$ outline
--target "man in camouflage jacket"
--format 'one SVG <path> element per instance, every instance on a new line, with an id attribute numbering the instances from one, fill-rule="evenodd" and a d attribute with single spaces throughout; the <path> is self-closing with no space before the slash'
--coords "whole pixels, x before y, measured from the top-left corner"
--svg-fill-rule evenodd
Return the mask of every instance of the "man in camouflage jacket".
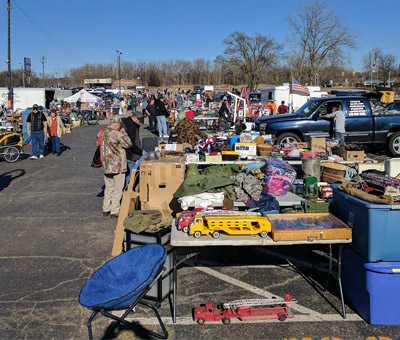
<path id="1" fill-rule="evenodd" d="M 125 149 L 131 148 L 132 143 L 129 137 L 123 129 L 121 129 L 121 121 L 119 115 L 112 118 L 110 126 L 102 133 L 101 138 L 100 151 L 102 164 L 104 171 L 104 177 L 105 185 L 103 205 L 103 215 L 105 216 L 118 217 L 123 189 L 125 181 L 125 174 L 127 170 L 127 161 Z"/>
<path id="2" fill-rule="evenodd" d="M 178 142 L 191 144 L 193 148 L 197 142 L 196 135 L 201 139 L 207 139 L 208 135 L 200 130 L 198 126 L 195 122 L 193 118 L 194 118 L 194 112 L 188 111 L 185 118 L 179 122 L 175 128 L 175 132 L 178 134 L 177 138 Z"/>

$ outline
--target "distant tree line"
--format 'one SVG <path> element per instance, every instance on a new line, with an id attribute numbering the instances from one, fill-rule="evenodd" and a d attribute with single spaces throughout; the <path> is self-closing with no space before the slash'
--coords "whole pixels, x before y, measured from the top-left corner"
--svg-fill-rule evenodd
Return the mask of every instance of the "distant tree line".
<path id="1" fill-rule="evenodd" d="M 303 84 L 314 85 L 322 85 L 332 80 L 336 83 L 345 83 L 345 79 L 354 84 L 370 78 L 372 65 L 376 65 L 379 77 L 384 80 L 398 75 L 395 56 L 385 53 L 379 48 L 374 48 L 363 57 L 363 71 L 355 73 L 349 65 L 349 50 L 356 48 L 356 37 L 328 7 L 326 2 L 315 0 L 297 8 L 293 16 L 288 16 L 289 37 L 285 46 L 276 42 L 273 37 L 260 34 L 250 36 L 240 32 L 233 32 L 223 41 L 224 51 L 213 60 L 203 59 L 187 60 L 183 59 L 133 62 L 121 61 L 121 78 L 135 80 L 150 87 L 161 87 L 173 85 L 217 85 L 228 84 L 233 86 L 246 85 L 252 91 L 262 84 L 278 85 L 290 81 L 294 77 Z M 85 78 L 117 78 L 117 69 L 114 63 L 106 64 L 88 64 L 66 71 L 62 77 L 58 77 L 53 74 L 48 74 L 43 78 L 38 77 L 34 72 L 31 76 L 31 86 L 82 86 Z M 22 86 L 22 70 L 13 70 L 13 86 Z M 6 86 L 6 71 L 0 74 L 0 85 Z"/>

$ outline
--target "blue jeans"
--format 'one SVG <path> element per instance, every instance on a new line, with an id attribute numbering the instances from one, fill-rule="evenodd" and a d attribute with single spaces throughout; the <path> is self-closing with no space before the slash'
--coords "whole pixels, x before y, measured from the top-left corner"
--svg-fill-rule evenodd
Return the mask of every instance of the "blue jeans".
<path id="1" fill-rule="evenodd" d="M 44 150 L 44 131 L 42 130 L 39 131 L 31 131 L 31 132 L 32 152 L 34 156 L 38 156 L 43 154 Z M 37 151 L 37 143 L 39 143 L 39 154 Z"/>
<path id="2" fill-rule="evenodd" d="M 157 116 L 158 129 L 159 135 L 161 138 L 163 135 L 167 135 L 168 133 L 166 122 L 166 117 L 164 116 Z"/>
<path id="3" fill-rule="evenodd" d="M 136 110 L 137 106 L 132 104 L 131 106 L 132 112 L 132 113 L 136 112 Z"/>
<path id="4" fill-rule="evenodd" d="M 57 136 L 53 136 L 51 137 L 52 143 L 52 152 L 55 153 L 60 153 L 60 138 Z"/>
<path id="5" fill-rule="evenodd" d="M 127 162 L 128 172 L 125 181 L 125 187 L 129 181 L 130 178 L 133 170 L 137 170 L 139 167 L 141 163 L 146 157 L 148 153 L 146 151 L 141 157 L 139 160 L 135 161 L 128 160 Z"/>
<path id="6" fill-rule="evenodd" d="M 338 140 L 340 144 L 345 145 L 346 145 L 345 140 L 345 138 L 344 133 L 339 132 L 335 132 L 335 139 Z"/>

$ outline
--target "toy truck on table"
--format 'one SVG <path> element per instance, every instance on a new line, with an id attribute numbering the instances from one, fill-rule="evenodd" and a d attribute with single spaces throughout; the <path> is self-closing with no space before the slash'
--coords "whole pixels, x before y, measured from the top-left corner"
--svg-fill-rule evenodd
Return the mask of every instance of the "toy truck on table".
<path id="1" fill-rule="evenodd" d="M 211 234 L 215 238 L 219 238 L 221 230 L 222 231 L 230 235 L 253 235 L 258 234 L 263 238 L 267 237 L 267 235 L 271 230 L 271 224 L 268 218 L 259 216 L 249 215 L 244 215 L 243 213 L 240 215 L 233 215 L 221 216 L 196 214 L 190 224 L 189 229 L 189 234 L 194 236 L 195 238 L 199 238 L 203 235 L 207 235 Z"/>
<path id="2" fill-rule="evenodd" d="M 239 216 L 243 215 L 250 216 L 261 216 L 261 214 L 257 212 L 242 212 L 235 210 L 214 210 L 208 209 L 210 210 L 184 211 L 177 215 L 176 224 L 178 230 L 181 230 L 186 233 L 189 231 L 189 226 L 192 220 L 196 214 L 200 216 Z"/>
<path id="3" fill-rule="evenodd" d="M 284 299 L 278 299 L 274 298 L 270 299 L 250 299 L 238 300 L 223 304 L 223 305 L 218 308 L 214 308 L 213 303 L 209 302 L 194 309 L 194 319 L 198 324 L 202 325 L 207 321 L 222 321 L 225 325 L 229 325 L 232 318 L 238 319 L 242 321 L 261 320 L 274 320 L 284 321 L 288 318 L 294 318 L 290 308 L 288 302 L 296 303 L 297 301 L 293 299 L 291 295 L 287 294 Z"/>

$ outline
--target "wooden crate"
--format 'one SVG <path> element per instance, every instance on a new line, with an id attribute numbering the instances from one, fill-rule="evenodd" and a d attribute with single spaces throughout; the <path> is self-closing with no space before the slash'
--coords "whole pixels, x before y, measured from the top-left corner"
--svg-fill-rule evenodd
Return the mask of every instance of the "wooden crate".
<path id="1" fill-rule="evenodd" d="M 275 241 L 297 241 L 304 240 L 308 241 L 321 240 L 351 239 L 352 235 L 352 231 L 351 228 L 331 214 L 327 213 L 307 213 L 301 214 L 273 214 L 265 215 L 271 220 L 272 230 L 272 239 Z M 312 222 L 322 218 L 328 219 L 337 225 L 333 228 L 325 228 L 321 227 L 311 228 L 293 228 L 282 230 L 278 228 L 278 220 L 287 222 L 288 226 L 296 222 L 296 219 L 300 225 L 304 221 Z"/>

